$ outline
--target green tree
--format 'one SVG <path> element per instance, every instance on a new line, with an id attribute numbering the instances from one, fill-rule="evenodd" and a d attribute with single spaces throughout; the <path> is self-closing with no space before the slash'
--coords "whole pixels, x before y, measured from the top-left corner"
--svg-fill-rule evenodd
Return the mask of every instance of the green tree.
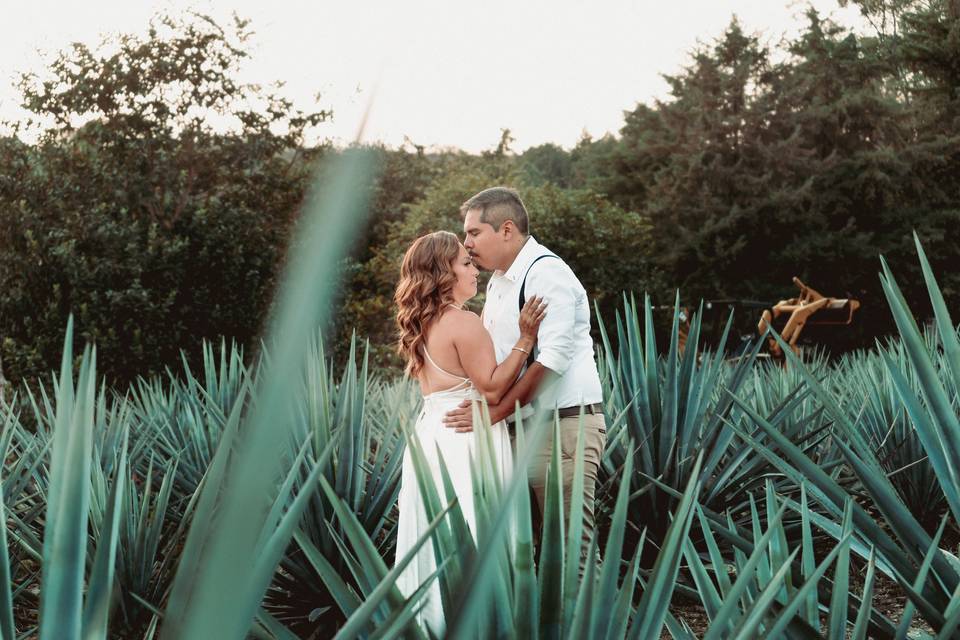
<path id="1" fill-rule="evenodd" d="M 305 149 L 305 135 L 331 115 L 328 111 L 302 112 L 274 90 L 237 82 L 235 73 L 248 54 L 249 24 L 238 19 L 226 29 L 204 16 L 192 14 L 184 18 L 157 16 L 146 35 L 122 35 L 106 39 L 96 50 L 79 43 L 53 57 L 45 74 L 25 74 L 19 84 L 30 118 L 13 125 L 12 134 L 0 140 L 0 227 L 11 232 L 0 235 L 0 353 L 10 379 L 45 373 L 58 361 L 67 314 L 76 315 L 79 339 L 97 342 L 107 376 L 120 382 L 178 365 L 181 348 L 190 357 L 198 357 L 200 339 L 227 336 L 249 345 L 255 342 L 272 298 L 275 276 L 308 174 L 308 162 L 318 151 Z"/>
<path id="2" fill-rule="evenodd" d="M 551 183 L 529 184 L 525 182 L 525 167 L 515 156 L 494 154 L 484 157 L 462 156 L 451 163 L 443 174 L 439 175 L 425 191 L 423 198 L 409 206 L 405 220 L 395 226 L 386 245 L 371 266 L 377 273 L 385 295 L 391 296 L 398 277 L 401 258 L 414 239 L 422 234 L 441 229 L 451 230 L 462 237 L 462 222 L 459 212 L 460 205 L 473 194 L 492 185 L 505 185 L 517 188 L 529 212 L 532 235 L 560 255 L 578 275 L 590 296 L 600 307 L 604 318 L 611 319 L 624 291 L 639 291 L 664 288 L 651 259 L 650 223 L 638 213 L 624 210 L 602 195 L 587 189 L 563 189 Z M 478 312 L 483 301 L 482 295 L 472 304 Z"/>
<path id="3" fill-rule="evenodd" d="M 910 254 L 910 230 L 917 229 L 942 266 L 957 258 L 957 249 L 942 240 L 957 221 L 956 181 L 945 174 L 956 154 L 942 138 L 936 143 L 917 135 L 914 107 L 889 88 L 897 67 L 882 56 L 873 41 L 856 36 L 810 11 L 808 29 L 788 45 L 785 60 L 772 64 L 770 51 L 734 21 L 716 42 L 695 52 L 692 64 L 676 76 L 669 76 L 671 100 L 640 106 L 628 114 L 616 148 L 600 157 L 609 174 L 604 191 L 621 206 L 639 211 L 651 220 L 655 261 L 692 304 L 700 297 L 775 300 L 794 294 L 790 279 L 794 274 L 832 295 L 854 294 L 870 309 L 861 314 L 860 331 L 849 344 L 868 344 L 874 335 L 892 329 L 887 315 L 873 312 L 884 307 L 876 275 L 878 253 L 897 260 Z M 906 283 L 919 286 L 919 276 L 904 258 Z M 943 285 L 950 296 L 957 288 L 951 280 Z M 743 317 L 745 331 L 757 320 Z"/>
<path id="4" fill-rule="evenodd" d="M 526 183 L 533 185 L 539 185 L 548 183 L 565 188 L 571 186 L 573 178 L 573 161 L 571 155 L 555 144 L 549 143 L 529 148 L 518 157 L 518 162 Z"/>
<path id="5" fill-rule="evenodd" d="M 672 99 L 652 106 L 640 105 L 626 116 L 619 147 L 607 160 L 618 177 L 612 198 L 623 207 L 642 211 L 653 223 L 654 256 L 675 285 L 691 296 L 725 297 L 736 294 L 743 280 L 758 276 L 754 265 L 756 230 L 749 222 L 761 218 L 772 181 L 760 134 L 767 125 L 766 88 L 772 78 L 768 51 L 734 21 L 713 47 L 695 51 L 692 65 L 676 76 L 668 76 Z"/>
<path id="6" fill-rule="evenodd" d="M 797 256 L 810 256 L 806 265 L 811 279 L 826 281 L 843 273 L 843 287 L 857 295 L 869 310 L 860 318 L 861 344 L 870 344 L 872 336 L 893 330 L 889 316 L 870 311 L 883 308 L 884 298 L 875 274 L 878 254 L 883 254 L 899 269 L 913 308 L 928 309 L 921 276 L 913 258 L 912 230 L 920 233 L 938 269 L 948 274 L 946 267 L 960 257 L 955 243 L 948 242 L 949 230 L 957 224 L 960 193 L 956 184 L 958 149 L 956 134 L 909 85 L 922 81 L 913 70 L 907 76 L 901 71 L 915 66 L 903 57 L 906 47 L 871 37 L 859 37 L 817 17 L 811 10 L 807 32 L 790 47 L 795 58 L 781 76 L 784 82 L 781 112 L 794 114 L 784 122 L 802 139 L 802 148 L 811 152 L 805 170 L 811 188 L 799 215 L 809 229 L 792 247 Z M 897 17 L 899 43 L 912 41 L 918 37 L 903 3 L 891 3 L 887 13 Z M 957 280 L 947 274 L 942 284 L 949 299 L 956 300 Z"/>

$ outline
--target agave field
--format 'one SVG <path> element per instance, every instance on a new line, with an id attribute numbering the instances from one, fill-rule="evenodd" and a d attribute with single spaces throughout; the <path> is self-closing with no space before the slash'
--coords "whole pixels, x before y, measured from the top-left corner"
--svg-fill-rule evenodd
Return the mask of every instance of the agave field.
<path id="1" fill-rule="evenodd" d="M 513 482 L 501 487 L 482 445 L 474 467 L 478 524 L 475 540 L 448 485 L 435 487 L 419 474 L 433 526 L 420 542 L 435 552 L 448 638 L 960 638 L 960 534 L 960 336 L 917 241 L 936 322 L 920 327 L 884 263 L 881 278 L 899 333 L 872 350 L 835 359 L 789 357 L 785 368 L 757 358 L 759 343 L 734 361 L 699 347 L 699 319 L 695 315 L 685 350 L 679 353 L 677 320 L 668 334 L 655 336 L 650 301 L 628 298 L 597 348 L 608 419 L 608 444 L 602 461 L 598 535 L 583 549 L 576 489 L 570 515 L 563 513 L 556 454 L 550 477 L 541 549 L 535 555 L 524 464 L 554 426 L 550 419 L 519 429 Z M 264 349 L 253 359 L 228 344 L 205 347 L 203 367 L 113 390 L 97 380 L 95 348 L 73 354 L 72 326 L 67 328 L 61 372 L 45 385 L 20 388 L 0 406 L 3 451 L 0 583 L 0 632 L 3 638 L 427 638 L 415 622 L 421 591 L 406 599 L 393 583 L 411 556 L 393 557 L 402 453 L 408 447 L 418 471 L 425 469 L 421 445 L 408 429 L 419 411 L 417 388 L 371 370 L 360 345 L 342 370 L 333 371 L 317 334 L 332 288 L 316 284 L 349 239 L 351 210 L 363 206 L 349 196 L 368 173 L 362 157 L 356 156 L 327 191 L 317 193 Z M 897 602 L 896 615 L 877 605 L 879 587 Z M 579 576 L 579 559 L 584 552 L 597 559 Z M 694 608 L 702 613 L 694 625 L 683 615 Z"/>

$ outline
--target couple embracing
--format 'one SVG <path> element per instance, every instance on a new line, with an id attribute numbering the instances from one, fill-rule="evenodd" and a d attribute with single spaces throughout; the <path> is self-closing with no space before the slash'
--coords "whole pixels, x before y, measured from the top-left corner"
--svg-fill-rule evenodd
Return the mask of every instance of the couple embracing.
<path id="1" fill-rule="evenodd" d="M 423 408 L 414 428 L 437 487 L 442 487 L 439 460 L 442 455 L 470 530 L 476 536 L 470 460 L 476 449 L 474 427 L 472 401 L 483 399 L 488 403 L 493 457 L 505 481 L 512 465 L 512 419 L 518 404 L 525 419 L 536 410 L 559 414 L 564 510 L 569 515 L 576 444 L 580 429 L 584 429 L 584 539 L 593 536 L 596 477 L 606 439 L 601 387 L 590 332 L 590 305 L 583 286 L 565 262 L 531 236 L 528 214 L 516 190 L 496 186 L 476 194 L 462 205 L 464 242 L 445 230 L 419 237 L 404 255 L 396 296 L 400 354 L 406 361 L 408 375 L 418 380 L 423 394 Z M 396 558 L 402 558 L 429 526 L 409 450 L 402 466 Z M 402 573 L 397 585 L 407 598 L 436 570 L 434 551 L 427 543 Z M 539 531 L 553 438 L 551 434 L 528 471 L 530 484 L 536 496 L 534 522 Z M 444 626 L 437 582 L 426 593 L 419 620 L 439 636 Z M 477 292 L 479 269 L 492 271 L 481 316 L 463 307 Z"/>

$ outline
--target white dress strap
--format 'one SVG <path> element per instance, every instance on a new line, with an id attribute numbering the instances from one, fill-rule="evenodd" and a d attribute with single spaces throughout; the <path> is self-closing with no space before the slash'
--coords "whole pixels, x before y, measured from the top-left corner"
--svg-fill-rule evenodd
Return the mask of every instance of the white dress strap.
<path id="1" fill-rule="evenodd" d="M 433 359 L 430 355 L 425 345 L 423 351 L 423 352 L 428 362 L 436 369 L 449 377 L 454 378 L 463 382 L 469 381 L 469 378 L 450 373 L 438 365 Z"/>

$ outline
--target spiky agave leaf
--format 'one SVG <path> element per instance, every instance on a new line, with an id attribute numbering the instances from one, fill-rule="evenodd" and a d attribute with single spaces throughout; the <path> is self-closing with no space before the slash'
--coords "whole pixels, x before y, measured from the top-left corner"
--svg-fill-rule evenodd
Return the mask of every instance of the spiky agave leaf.
<path id="1" fill-rule="evenodd" d="M 371 538 L 377 541 L 383 555 L 389 553 L 396 524 L 390 513 L 399 493 L 399 479 L 404 440 L 400 422 L 414 413 L 407 393 L 389 391 L 371 375 L 366 363 L 368 349 L 364 350 L 362 368 L 357 365 L 355 335 L 351 342 L 351 353 L 338 380 L 333 376 L 324 354 L 322 341 L 318 335 L 311 340 L 298 410 L 298 433 L 316 454 L 334 439 L 338 440 L 328 465 L 320 472 L 334 488 L 337 495 L 347 498 L 350 508 L 358 517 Z M 269 594 L 267 607 L 281 622 L 295 624 L 298 632 L 333 624 L 338 609 L 313 564 L 301 552 L 286 554 L 282 561 L 284 570 L 275 576 L 273 593 Z M 333 535 L 344 535 L 324 491 L 313 491 L 299 531 L 324 555 L 336 572 L 349 579 L 349 571 L 341 557 Z M 310 613 L 324 607 L 330 607 L 329 614 L 318 618 Z M 297 482 L 298 489 L 305 477 L 305 470 Z M 353 469 L 350 473 L 339 472 L 344 468 Z"/>
<path id="2" fill-rule="evenodd" d="M 3 523 L 0 527 L 0 637 L 7 638 L 17 638 L 14 620 L 13 597 L 13 577 L 11 573 L 6 531 L 6 510 L 3 497 L 2 483 L 0 483 L 0 523 Z"/>
<path id="3" fill-rule="evenodd" d="M 728 319 L 719 343 L 711 354 L 699 345 L 702 309 L 692 315 L 686 347 L 681 355 L 679 347 L 679 298 L 675 299 L 673 316 L 666 353 L 658 353 L 654 332 L 652 306 L 648 296 L 644 297 L 642 308 L 633 298 L 624 296 L 623 310 L 617 312 L 616 325 L 617 349 L 613 348 L 603 322 L 599 322 L 603 351 L 601 361 L 605 394 L 616 412 L 623 413 L 623 426 L 612 425 L 604 457 L 606 469 L 614 475 L 627 456 L 634 456 L 638 472 L 636 490 L 648 489 L 632 506 L 631 520 L 640 526 L 650 524 L 654 538 L 660 536 L 666 527 L 667 515 L 676 504 L 673 493 L 652 489 L 644 480 L 656 479 L 658 488 L 662 483 L 677 492 L 682 491 L 700 449 L 708 451 L 702 470 L 703 486 L 700 501 L 722 504 L 741 488 L 739 481 L 747 477 L 756 466 L 766 464 L 749 448 L 739 444 L 730 430 L 723 427 L 735 405 L 723 390 L 736 391 L 749 380 L 761 342 L 757 340 L 735 364 L 724 362 L 724 350 L 732 324 L 732 315 Z M 632 438 L 635 448 L 627 448 L 627 442 Z"/>
<path id="4" fill-rule="evenodd" d="M 108 637 L 108 618 L 115 579 L 115 569 L 121 517 L 123 517 L 123 498 L 128 472 L 128 439 L 125 432 L 121 448 L 119 458 L 114 470 L 114 477 L 107 501 L 107 507 L 102 523 L 87 591 L 87 596 L 83 614 L 82 636 L 85 640 L 104 639 Z"/>
<path id="5" fill-rule="evenodd" d="M 235 455 L 220 475 L 226 489 L 211 485 L 204 490 L 218 495 L 215 515 L 212 501 L 196 512 L 194 523 L 212 517 L 187 542 L 192 561 L 177 572 L 162 632 L 165 638 L 242 637 L 250 626 L 275 568 L 266 563 L 254 567 L 255 576 L 246 560 L 256 556 L 258 540 L 262 538 L 270 504 L 275 502 L 294 419 L 296 383 L 302 375 L 303 347 L 318 324 L 327 317 L 334 287 L 329 277 L 366 211 L 365 201 L 368 191 L 364 186 L 373 174 L 370 154 L 352 151 L 341 156 L 332 179 L 323 193 L 315 192 L 308 203 L 290 269 L 280 295 L 277 314 L 268 339 L 273 358 L 258 383 L 258 390 L 241 439 L 236 439 Z"/>
<path id="6" fill-rule="evenodd" d="M 60 376 L 57 387 L 56 423 L 50 468 L 50 482 L 44 531 L 40 626 L 40 639 L 79 638 L 82 628 L 83 591 L 90 495 L 90 478 L 95 395 L 95 352 L 88 347 L 83 353 L 75 390 L 72 373 L 72 345 L 73 331 L 71 318 L 67 328 Z"/>
<path id="7" fill-rule="evenodd" d="M 683 541 L 688 535 L 692 520 L 695 497 L 698 491 L 699 476 L 702 460 L 702 454 L 697 457 L 691 472 L 686 489 L 673 516 L 673 520 L 667 532 L 633 619 L 628 635 L 632 639 L 659 637 L 673 593 L 682 555 Z"/>

